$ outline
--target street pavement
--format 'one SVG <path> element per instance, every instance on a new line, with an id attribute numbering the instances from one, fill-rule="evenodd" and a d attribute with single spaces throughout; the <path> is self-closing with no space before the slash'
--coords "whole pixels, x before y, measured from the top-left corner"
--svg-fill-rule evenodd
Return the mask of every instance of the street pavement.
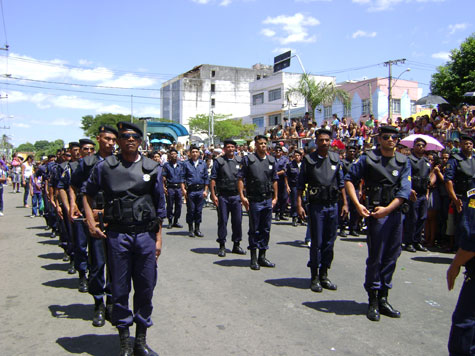
<path id="1" fill-rule="evenodd" d="M 336 241 L 334 262 L 329 276 L 338 286 L 338 291 L 325 291 L 319 294 L 309 291 L 308 248 L 303 245 L 305 227 L 291 227 L 288 222 L 273 222 L 268 259 L 276 263 L 276 268 L 253 271 L 249 269 L 249 255 L 243 256 L 228 253 L 225 258 L 218 258 L 216 241 L 217 219 L 216 211 L 209 207 L 204 209 L 203 238 L 188 238 L 185 229 L 164 230 L 162 255 L 158 261 L 159 275 L 154 297 L 153 327 L 148 332 L 148 343 L 163 356 L 207 355 L 211 356 L 242 355 L 270 356 L 329 355 L 447 355 L 447 343 L 452 314 L 462 282 L 462 275 L 458 279 L 454 291 L 448 293 L 444 275 L 453 255 L 433 252 L 411 254 L 404 251 L 399 260 L 389 301 L 402 312 L 402 319 L 392 319 L 382 316 L 380 322 L 371 322 L 366 318 L 367 296 L 362 286 L 367 252 L 364 238 L 340 238 Z M 91 324 L 93 309 L 93 297 L 77 292 L 77 275 L 69 276 L 57 239 L 50 238 L 42 218 L 30 218 L 31 210 L 22 207 L 22 194 L 13 194 L 10 187 L 4 187 L 5 216 L 0 218 L 0 270 L 2 274 L 0 340 L 0 355 L 90 355 L 101 356 L 118 355 L 118 336 L 111 324 L 95 329 Z M 246 216 L 243 221 L 244 244 L 246 248 L 248 221 Z"/>

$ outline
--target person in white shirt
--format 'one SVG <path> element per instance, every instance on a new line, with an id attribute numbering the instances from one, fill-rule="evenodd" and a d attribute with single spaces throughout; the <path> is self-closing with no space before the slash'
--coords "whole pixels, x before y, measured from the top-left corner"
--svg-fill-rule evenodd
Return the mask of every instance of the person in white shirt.
<path id="1" fill-rule="evenodd" d="M 32 155 L 28 155 L 26 160 L 21 166 L 21 182 L 24 189 L 23 203 L 25 208 L 29 208 L 28 202 L 28 198 L 30 195 L 30 186 L 29 184 L 30 178 L 33 172 L 33 160 L 34 160 Z"/>

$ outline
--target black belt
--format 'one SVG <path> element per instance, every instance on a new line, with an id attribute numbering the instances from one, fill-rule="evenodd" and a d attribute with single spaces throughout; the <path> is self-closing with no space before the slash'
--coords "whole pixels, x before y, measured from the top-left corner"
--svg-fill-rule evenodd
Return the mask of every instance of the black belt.
<path id="1" fill-rule="evenodd" d="M 218 192 L 218 196 L 234 196 L 239 195 L 239 193 L 236 189 L 236 191 L 220 191 Z"/>
<path id="2" fill-rule="evenodd" d="M 151 232 L 154 233 L 158 231 L 157 226 L 158 228 L 158 224 L 155 222 L 148 222 L 148 223 L 137 225 L 126 225 L 110 223 L 107 227 L 106 229 L 109 231 L 120 233 L 135 234 L 147 232 Z"/>
<path id="3" fill-rule="evenodd" d="M 247 197 L 250 202 L 261 202 L 265 200 L 271 199 L 272 195 L 271 193 L 266 193 L 268 194 L 254 195 L 248 195 L 248 197 Z"/>
<path id="4" fill-rule="evenodd" d="M 179 183 L 167 183 L 167 188 L 180 188 L 181 186 L 181 184 Z"/>
<path id="5" fill-rule="evenodd" d="M 204 185 L 202 184 L 192 184 L 187 186 L 187 190 L 190 192 L 199 191 L 204 189 Z"/>

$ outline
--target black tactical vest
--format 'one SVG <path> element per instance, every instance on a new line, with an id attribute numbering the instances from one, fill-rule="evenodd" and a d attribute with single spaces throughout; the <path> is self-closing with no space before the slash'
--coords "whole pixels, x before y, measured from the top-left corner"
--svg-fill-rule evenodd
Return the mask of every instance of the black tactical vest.
<path id="1" fill-rule="evenodd" d="M 261 199 L 267 199 L 271 197 L 273 192 L 272 180 L 272 176 L 275 163 L 275 159 L 273 156 L 267 155 L 265 159 L 261 159 L 251 152 L 248 156 L 248 172 L 246 178 L 246 190 L 248 198 L 252 200 Z"/>
<path id="2" fill-rule="evenodd" d="M 90 174 L 94 167 L 99 161 L 100 163 L 99 153 L 97 153 L 92 155 L 84 157 L 83 161 L 84 169 L 85 172 L 87 176 L 90 176 Z M 98 192 L 94 198 L 93 206 L 90 208 L 97 209 L 104 209 L 105 202 L 104 199 L 104 194 L 102 190 Z M 81 203 L 82 205 L 82 200 Z"/>
<path id="3" fill-rule="evenodd" d="M 409 160 L 411 164 L 411 177 L 412 189 L 421 194 L 425 194 L 427 190 L 428 186 L 430 182 L 429 178 L 430 170 L 430 164 L 427 158 L 425 157 L 420 158 L 420 159 L 413 155 L 409 155 Z"/>
<path id="4" fill-rule="evenodd" d="M 343 172 L 345 176 L 348 173 L 353 162 L 346 159 L 342 159 L 344 160 L 341 160 Z"/>
<path id="5" fill-rule="evenodd" d="M 466 192 L 475 187 L 474 181 L 475 177 L 475 158 L 470 159 L 463 157 L 459 154 L 454 154 L 453 158 L 457 160 L 457 169 L 455 173 L 454 186 L 455 194 L 459 195 L 466 197 Z"/>
<path id="6" fill-rule="evenodd" d="M 106 158 L 102 168 L 102 184 L 104 188 L 105 210 L 105 221 L 121 225 L 141 225 L 150 222 L 156 218 L 156 212 L 155 203 L 152 196 L 157 179 L 158 170 L 159 164 L 151 159 L 142 156 L 139 162 L 130 163 L 123 160 L 119 157 L 113 155 Z"/>
<path id="7" fill-rule="evenodd" d="M 238 195 L 237 183 L 238 179 L 237 175 L 241 167 L 242 159 L 237 156 L 230 160 L 223 157 L 219 157 L 213 162 L 218 165 L 217 174 L 216 185 L 217 195 Z"/>
<path id="8" fill-rule="evenodd" d="M 339 194 L 338 183 L 338 175 L 341 168 L 340 165 L 339 155 L 334 152 L 328 152 L 328 156 L 323 159 L 314 160 L 310 155 L 306 155 L 303 161 L 305 165 L 306 180 L 308 183 L 308 198 L 311 203 L 327 204 L 331 203 L 332 204 L 337 202 Z"/>

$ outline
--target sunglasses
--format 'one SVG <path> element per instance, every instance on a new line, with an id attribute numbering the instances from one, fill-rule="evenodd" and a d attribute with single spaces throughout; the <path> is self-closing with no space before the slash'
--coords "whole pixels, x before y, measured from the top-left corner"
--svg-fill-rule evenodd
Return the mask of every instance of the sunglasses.
<path id="1" fill-rule="evenodd" d="M 83 151 L 93 151 L 96 149 L 92 147 L 88 147 L 90 148 L 82 148 Z"/>
<path id="2" fill-rule="evenodd" d="M 121 134 L 120 137 L 122 139 L 129 140 L 127 139 L 133 138 L 135 140 L 140 140 L 141 138 L 142 137 L 138 134 L 133 133 L 135 134 L 133 134 L 125 133 L 123 134 Z"/>
<path id="3" fill-rule="evenodd" d="M 420 144 L 417 144 L 414 146 L 419 147 L 425 147 L 426 145 L 422 143 L 418 143 Z"/>
<path id="4" fill-rule="evenodd" d="M 67 157 L 71 157 L 71 154 L 63 154 Z"/>
<path id="5" fill-rule="evenodd" d="M 397 140 L 398 139 L 398 135 L 396 134 L 392 135 L 382 135 L 381 138 L 386 141 L 386 140 L 390 140 L 388 139 L 390 138 L 394 140 Z"/>

